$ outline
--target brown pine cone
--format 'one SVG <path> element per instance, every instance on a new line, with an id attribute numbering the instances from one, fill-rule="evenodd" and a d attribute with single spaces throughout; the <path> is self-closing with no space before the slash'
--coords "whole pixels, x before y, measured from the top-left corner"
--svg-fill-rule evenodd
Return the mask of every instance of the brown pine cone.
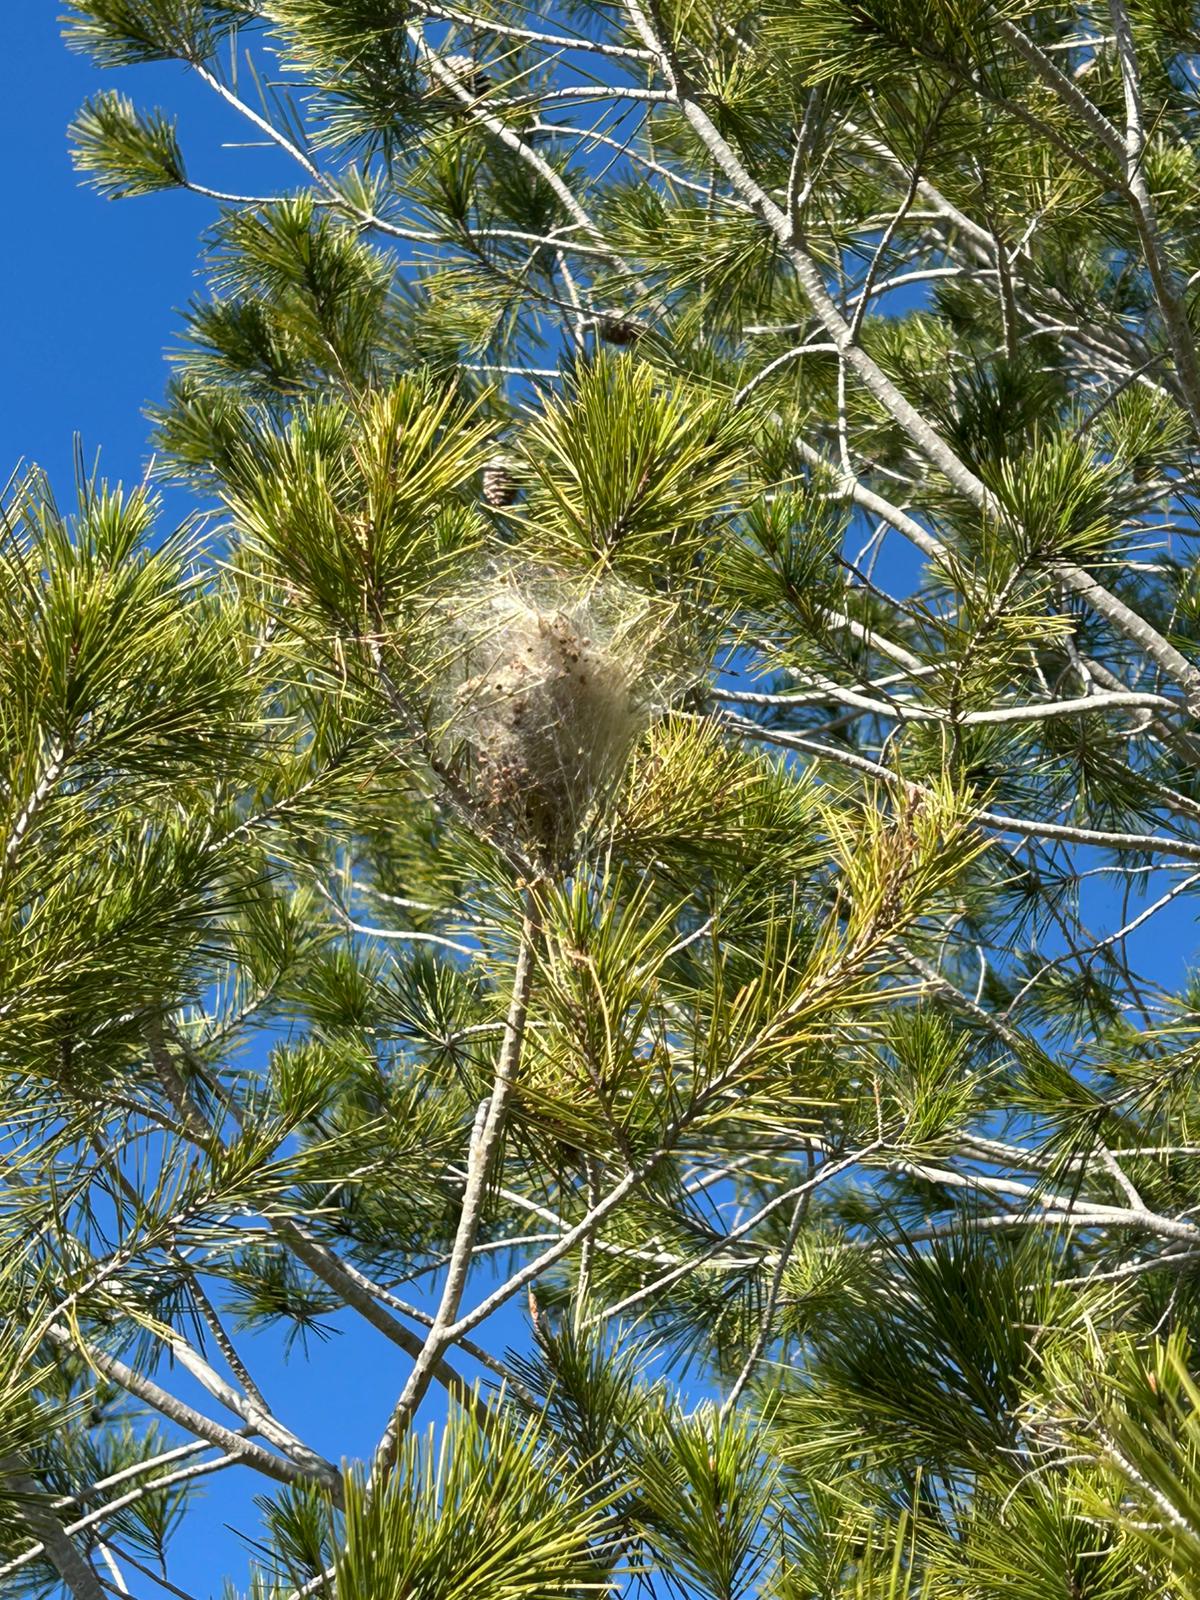
<path id="1" fill-rule="evenodd" d="M 624 347 L 633 345 L 640 341 L 646 330 L 638 323 L 613 315 L 602 314 L 597 320 L 597 331 L 602 341 L 611 345 Z"/>
<path id="2" fill-rule="evenodd" d="M 482 495 L 488 505 L 498 509 L 512 505 L 518 498 L 519 491 L 513 469 L 515 464 L 509 456 L 495 456 L 486 463 L 482 472 Z"/>

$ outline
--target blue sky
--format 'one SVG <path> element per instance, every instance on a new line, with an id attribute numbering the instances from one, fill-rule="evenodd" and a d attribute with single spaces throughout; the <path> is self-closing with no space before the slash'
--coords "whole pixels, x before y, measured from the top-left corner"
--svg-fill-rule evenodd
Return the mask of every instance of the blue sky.
<path id="1" fill-rule="evenodd" d="M 81 436 L 89 461 L 100 448 L 103 467 L 111 478 L 139 479 L 148 457 L 145 404 L 161 395 L 168 371 L 164 351 L 178 338 L 179 309 L 201 286 L 198 270 L 202 233 L 215 214 L 211 203 L 180 191 L 113 203 L 82 186 L 69 161 L 67 127 L 84 98 L 102 88 L 121 88 L 142 104 L 159 104 L 179 117 L 179 130 L 191 168 L 202 182 L 278 186 L 294 182 L 293 174 L 273 152 L 222 148 L 223 142 L 246 138 L 236 119 L 178 65 L 158 64 L 101 73 L 89 60 L 68 50 L 60 37 L 56 0 L 19 0 L 5 8 L 9 42 L 0 64 L 6 239 L 0 258 L 0 303 L 5 307 L 4 358 L 6 380 L 0 398 L 0 440 L 6 473 L 19 457 L 43 465 L 65 490 L 71 486 L 73 433 Z"/>
<path id="2" fill-rule="evenodd" d="M 89 465 L 99 450 L 103 472 L 128 482 L 140 479 L 148 457 L 145 405 L 160 395 L 167 375 L 165 353 L 179 333 L 178 309 L 198 288 L 200 237 L 213 212 L 207 203 L 180 192 L 111 204 L 80 185 L 69 163 L 66 128 L 84 96 L 112 83 L 179 113 L 184 147 L 197 178 L 249 192 L 293 181 L 277 157 L 259 150 L 222 150 L 222 140 L 241 137 L 219 106 L 179 68 L 163 65 L 103 76 L 85 59 L 68 52 L 59 37 L 56 5 L 40 0 L 17 0 L 7 17 L 9 45 L 0 64 L 5 135 L 0 144 L 8 237 L 0 258 L 0 303 L 5 307 L 4 346 L 6 381 L 0 391 L 0 478 L 21 460 L 45 466 L 65 499 L 70 495 L 74 435 L 79 434 Z M 324 1346 L 314 1342 L 309 1363 L 298 1350 L 287 1364 L 274 1337 L 261 1337 L 247 1347 L 257 1376 L 282 1418 L 333 1459 L 370 1451 L 405 1377 L 406 1358 L 370 1332 L 352 1329 Z M 230 1473 L 207 1481 L 203 1498 L 175 1545 L 174 1581 L 198 1596 L 218 1593 L 225 1572 L 245 1579 L 246 1554 L 227 1524 L 255 1532 L 249 1497 L 267 1486 Z M 1164 982 L 1178 981 L 1195 948 L 1194 918 L 1182 901 L 1160 918 L 1131 954 Z M 522 1317 L 514 1310 L 499 1332 L 520 1339 Z M 159 1593 L 144 1579 L 130 1583 L 137 1600 Z M 1120 914 L 1113 898 L 1097 912 Z M 181 1395 L 198 1398 L 185 1382 L 177 1383 Z"/>
<path id="3" fill-rule="evenodd" d="M 104 465 L 113 477 L 137 478 L 145 463 L 147 429 L 140 409 L 163 387 L 163 352 L 174 327 L 173 307 L 188 295 L 204 211 L 186 195 L 164 195 L 147 204 L 108 204 L 80 186 L 69 162 L 66 128 L 83 97 L 97 87 L 98 74 L 88 61 L 68 53 L 59 37 L 55 5 L 44 0 L 16 0 L 3 61 L 4 175 L 9 235 L 0 259 L 0 301 L 5 307 L 4 351 L 6 379 L 0 398 L 0 432 L 6 469 L 18 458 L 39 462 L 65 489 L 71 482 L 72 433 L 78 431 L 89 454 L 102 445 Z M 155 72 L 173 96 L 182 86 L 182 72 Z"/>

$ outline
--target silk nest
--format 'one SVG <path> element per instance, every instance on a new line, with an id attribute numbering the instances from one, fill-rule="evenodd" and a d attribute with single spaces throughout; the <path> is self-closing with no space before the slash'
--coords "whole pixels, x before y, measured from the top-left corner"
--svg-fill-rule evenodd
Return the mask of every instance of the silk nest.
<path id="1" fill-rule="evenodd" d="M 445 735 L 479 805 L 492 820 L 544 864 L 560 864 L 571 856 L 586 825 L 604 806 L 619 780 L 635 740 L 691 678 L 675 644 L 672 607 L 610 576 L 581 586 L 551 572 L 511 570 L 490 574 L 478 589 L 449 596 L 442 611 L 455 642 L 451 692 L 445 712 Z"/>

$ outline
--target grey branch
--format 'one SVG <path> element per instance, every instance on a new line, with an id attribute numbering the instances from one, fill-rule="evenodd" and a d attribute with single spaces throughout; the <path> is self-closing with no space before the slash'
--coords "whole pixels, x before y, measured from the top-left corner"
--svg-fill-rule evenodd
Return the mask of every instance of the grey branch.
<path id="1" fill-rule="evenodd" d="M 0 1482 L 6 1481 L 19 1497 L 18 1515 L 35 1538 L 74 1600 L 104 1600 L 104 1589 L 94 1570 L 66 1532 L 58 1516 L 47 1504 L 47 1497 L 19 1457 L 10 1454 L 0 1457 Z"/>
<path id="2" fill-rule="evenodd" d="M 536 886 L 526 890 L 525 906 L 506 1024 L 490 1095 L 479 1107 L 472 1133 L 460 1216 L 441 1299 L 426 1338 L 375 1454 L 374 1474 L 386 1469 L 394 1460 L 400 1439 L 429 1386 L 436 1363 L 454 1341 L 453 1329 L 466 1284 L 491 1169 L 505 1128 L 508 1104 L 521 1060 L 534 969 L 535 951 L 541 925 Z"/>

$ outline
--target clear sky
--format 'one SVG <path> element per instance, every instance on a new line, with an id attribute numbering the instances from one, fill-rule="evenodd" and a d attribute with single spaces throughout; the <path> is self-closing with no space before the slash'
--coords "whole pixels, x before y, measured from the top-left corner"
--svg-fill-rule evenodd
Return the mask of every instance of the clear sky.
<path id="1" fill-rule="evenodd" d="M 0 61 L 0 160 L 7 240 L 0 254 L 0 304 L 4 309 L 4 382 L 0 392 L 0 480 L 22 459 L 46 466 L 65 499 L 70 495 L 73 435 L 79 433 L 89 463 L 97 450 L 109 477 L 137 480 L 148 459 L 145 404 L 161 394 L 166 374 L 165 353 L 179 333 L 178 309 L 196 290 L 200 236 L 213 214 L 208 203 L 179 192 L 111 204 L 80 185 L 69 163 L 66 127 L 82 99 L 102 85 L 119 85 L 140 100 L 177 110 L 188 163 L 204 182 L 252 191 L 294 181 L 274 156 L 255 150 L 222 150 L 220 141 L 241 136 L 182 69 L 164 66 L 101 75 L 88 61 L 67 51 L 59 36 L 55 0 L 11 0 L 5 9 L 8 45 Z M 282 1416 L 329 1456 L 369 1452 L 405 1376 L 406 1359 L 374 1334 L 354 1331 L 315 1348 L 313 1364 L 283 1361 L 277 1341 L 267 1338 L 249 1347 L 262 1385 Z M 233 1474 L 208 1480 L 202 1507 L 176 1542 L 172 1579 L 199 1597 L 219 1592 L 223 1573 L 246 1574 L 246 1550 L 228 1529 L 231 1521 L 253 1535 L 254 1516 L 235 1514 L 248 1506 L 248 1485 Z M 1195 929 L 1190 905 L 1174 905 L 1130 952 L 1163 982 L 1177 982 L 1193 957 Z M 523 1317 L 515 1310 L 500 1331 L 520 1341 Z M 132 1579 L 136 1600 L 160 1594 L 144 1579 Z M 167 1374 L 182 1395 L 193 1396 L 186 1384 Z M 1114 896 L 1102 909 L 1121 917 Z"/>
<path id="2" fill-rule="evenodd" d="M 0 157 L 5 205 L 5 242 L 0 254 L 0 303 L 3 307 L 5 380 L 0 396 L 0 444 L 6 473 L 18 459 L 39 462 L 65 490 L 71 487 L 73 434 L 79 433 L 90 460 L 98 448 L 107 474 L 130 481 L 140 477 L 148 456 L 145 405 L 162 394 L 167 374 L 165 352 L 178 336 L 178 309 L 203 287 L 198 274 L 201 236 L 216 212 L 209 202 L 179 191 L 112 203 L 83 187 L 69 160 L 67 127 L 84 98 L 102 88 L 119 88 L 144 105 L 161 105 L 178 118 L 189 169 L 201 181 L 263 191 L 295 183 L 294 171 L 271 151 L 223 148 L 225 141 L 246 140 L 245 128 L 181 67 L 163 63 L 101 73 L 89 60 L 68 50 L 60 36 L 58 0 L 12 0 L 4 7 L 7 44 L 0 61 Z"/>
<path id="3" fill-rule="evenodd" d="M 17 0 L 6 19 L 9 43 L 0 62 L 0 117 L 6 125 L 2 145 L 7 240 L 0 257 L 0 303 L 4 308 L 4 384 L 0 396 L 0 432 L 6 471 L 19 457 L 44 465 L 65 489 L 70 486 L 73 431 L 79 433 L 89 454 L 102 445 L 105 466 L 113 477 L 138 478 L 146 457 L 146 426 L 141 407 L 164 387 L 163 352 L 176 324 L 172 309 L 188 297 L 204 212 L 189 196 L 170 194 L 138 202 L 108 203 L 79 186 L 68 157 L 67 125 L 83 98 L 99 86 L 100 77 L 89 61 L 68 52 L 59 37 L 55 0 Z M 182 71 L 150 69 L 172 98 L 183 85 Z"/>

